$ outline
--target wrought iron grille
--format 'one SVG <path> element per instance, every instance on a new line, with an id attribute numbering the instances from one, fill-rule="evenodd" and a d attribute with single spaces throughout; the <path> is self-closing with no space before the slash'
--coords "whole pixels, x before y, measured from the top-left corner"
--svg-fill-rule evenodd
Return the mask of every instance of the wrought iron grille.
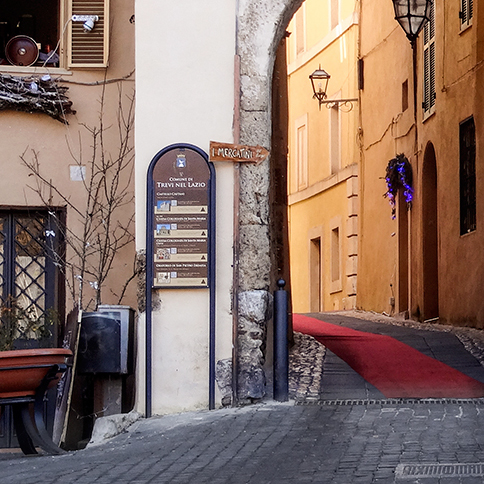
<path id="1" fill-rule="evenodd" d="M 40 211 L 25 212 L 13 211 L 0 211 L 0 281 L 1 285 L 0 298 L 1 315 L 0 338 L 0 345 L 4 344 L 4 350 L 13 343 L 14 348 L 49 346 L 55 345 L 57 336 L 57 320 L 58 310 L 55 306 L 59 300 L 56 296 L 57 270 L 60 260 L 58 260 L 59 232 L 56 228 L 56 218 L 54 212 Z"/>

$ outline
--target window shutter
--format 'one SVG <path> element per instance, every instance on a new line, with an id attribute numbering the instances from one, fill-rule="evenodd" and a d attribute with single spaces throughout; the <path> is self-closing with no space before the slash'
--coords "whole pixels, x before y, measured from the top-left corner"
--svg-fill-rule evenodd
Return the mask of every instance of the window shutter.
<path id="1" fill-rule="evenodd" d="M 424 71 L 423 75 L 424 81 L 424 97 L 423 102 L 424 116 L 427 116 L 434 112 L 434 108 L 436 100 L 435 79 L 435 17 L 434 4 L 433 2 L 430 13 L 430 19 L 424 27 Z"/>
<path id="2" fill-rule="evenodd" d="M 84 32 L 83 26 L 83 22 L 70 22 L 69 29 L 68 67 L 105 67 L 108 63 L 109 19 L 109 0 L 70 0 L 69 18 L 73 15 L 96 15 L 99 19 L 95 24 L 93 30 L 89 32 Z"/>
<path id="3" fill-rule="evenodd" d="M 473 11 L 473 0 L 461 0 L 461 10 L 460 14 L 461 24 L 461 30 L 463 30 L 469 26 L 472 25 Z"/>

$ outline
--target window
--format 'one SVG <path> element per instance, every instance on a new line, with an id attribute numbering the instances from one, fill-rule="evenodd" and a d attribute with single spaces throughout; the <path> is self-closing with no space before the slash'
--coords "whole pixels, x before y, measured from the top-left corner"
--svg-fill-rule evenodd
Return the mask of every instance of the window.
<path id="1" fill-rule="evenodd" d="M 405 112 L 408 108 L 408 80 L 405 80 L 402 84 L 402 112 Z"/>
<path id="2" fill-rule="evenodd" d="M 339 227 L 337 227 L 332 229 L 331 234 L 331 281 L 334 282 L 340 280 L 340 242 Z"/>
<path id="3" fill-rule="evenodd" d="M 342 276 L 343 272 L 342 257 L 343 252 L 342 247 L 342 243 L 343 235 L 341 227 L 341 217 L 338 216 L 330 220 L 329 229 L 330 229 L 329 248 L 330 249 L 329 258 L 330 267 L 329 268 L 330 290 L 331 294 L 342 291 Z"/>
<path id="4" fill-rule="evenodd" d="M 336 28 L 339 23 L 340 9 L 339 0 L 331 0 L 330 3 L 330 13 L 331 29 L 332 29 Z"/>
<path id="5" fill-rule="evenodd" d="M 2 2 L 0 8 L 0 67 L 11 65 L 23 67 L 29 66 L 68 67 L 101 67 L 107 65 L 108 15 L 109 0 L 18 0 Z M 83 20 L 73 21 L 72 16 L 98 16 L 91 31 L 85 31 Z M 26 46 L 20 42 L 27 42 Z M 21 49 L 27 49 L 26 53 Z"/>
<path id="6" fill-rule="evenodd" d="M 459 13 L 460 20 L 461 30 L 464 30 L 469 27 L 472 23 L 473 15 L 473 0 L 461 0 L 461 10 Z"/>
<path id="7" fill-rule="evenodd" d="M 296 44 L 296 55 L 299 55 L 305 52 L 306 48 L 306 42 L 305 19 L 305 4 L 303 4 L 301 8 L 297 11 L 295 16 Z"/>
<path id="8" fill-rule="evenodd" d="M 336 174 L 340 170 L 341 164 L 341 140 L 340 117 L 340 112 L 337 104 L 330 109 L 330 151 L 330 168 L 331 174 Z"/>
<path id="9" fill-rule="evenodd" d="M 476 152 L 475 125 L 473 117 L 470 118 L 461 123 L 459 132 L 460 142 L 460 231 L 461 235 L 471 232 L 476 230 Z"/>
<path id="10" fill-rule="evenodd" d="M 310 261 L 310 312 L 319 312 L 322 310 L 321 297 L 322 292 L 321 289 L 322 284 L 321 241 L 321 236 L 316 238 L 310 239 L 310 251 L 309 255 Z"/>
<path id="11" fill-rule="evenodd" d="M 424 31 L 424 91 L 423 107 L 424 113 L 424 118 L 430 116 L 435 110 L 436 95 L 435 84 L 435 2 L 432 2 L 430 13 L 430 20 L 425 24 Z"/>
<path id="12" fill-rule="evenodd" d="M 296 120 L 296 176 L 297 190 L 302 190 L 308 187 L 308 150 L 307 143 L 308 145 L 307 126 L 307 115 L 304 115 Z"/>

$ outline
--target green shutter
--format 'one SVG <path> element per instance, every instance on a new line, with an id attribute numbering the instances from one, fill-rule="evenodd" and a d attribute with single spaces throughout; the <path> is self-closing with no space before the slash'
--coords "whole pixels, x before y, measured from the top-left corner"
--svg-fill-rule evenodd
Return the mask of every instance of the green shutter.
<path id="1" fill-rule="evenodd" d="M 83 26 L 83 22 L 75 22 L 71 21 L 69 27 L 69 40 L 68 63 L 68 67 L 104 67 L 108 65 L 109 7 L 109 0 L 70 0 L 69 18 L 73 15 L 95 15 L 99 18 L 91 32 L 84 32 Z"/>

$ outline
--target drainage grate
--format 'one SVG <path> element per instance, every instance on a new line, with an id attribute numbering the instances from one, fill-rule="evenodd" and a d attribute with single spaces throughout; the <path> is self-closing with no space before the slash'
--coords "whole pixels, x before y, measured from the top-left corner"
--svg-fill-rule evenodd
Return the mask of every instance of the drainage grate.
<path id="1" fill-rule="evenodd" d="M 312 402 L 302 401 L 296 401 L 295 405 L 314 405 L 331 406 L 335 405 L 339 406 L 352 405 L 370 405 L 374 404 L 379 405 L 424 404 L 438 404 L 442 405 L 447 404 L 459 404 L 457 405 L 468 404 L 480 405 L 484 404 L 484 398 L 468 399 L 442 398 L 443 399 L 418 399 L 400 398 L 389 399 L 349 399 L 321 400 Z"/>
<path id="2" fill-rule="evenodd" d="M 395 475 L 397 479 L 429 478 L 460 477 L 467 477 L 484 476 L 484 463 L 477 463 L 455 464 L 450 463 L 446 464 L 401 464 L 397 465 Z"/>

